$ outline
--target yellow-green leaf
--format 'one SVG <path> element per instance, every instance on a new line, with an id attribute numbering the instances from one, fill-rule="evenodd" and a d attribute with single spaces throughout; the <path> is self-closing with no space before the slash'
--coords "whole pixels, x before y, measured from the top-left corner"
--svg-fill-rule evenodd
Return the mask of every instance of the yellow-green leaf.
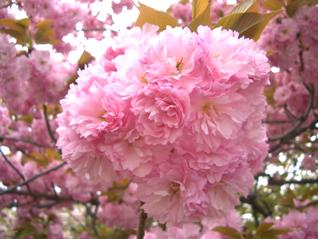
<path id="1" fill-rule="evenodd" d="M 250 27 L 245 31 L 241 32 L 240 35 L 253 39 L 256 41 L 260 38 L 261 34 L 265 28 L 272 18 L 273 18 L 281 11 L 276 11 L 278 12 L 274 12 L 266 14 L 262 14 L 259 21 L 255 24 Z"/>
<path id="2" fill-rule="evenodd" d="M 287 0 L 287 3 L 286 10 L 289 17 L 293 17 L 300 8 L 305 5 L 314 5 L 318 3 L 318 1 L 316 0 Z"/>
<path id="3" fill-rule="evenodd" d="M 27 29 L 29 27 L 30 23 L 30 19 L 29 18 L 25 18 L 17 21 L 17 24 L 21 26 L 25 29 Z"/>
<path id="4" fill-rule="evenodd" d="M 292 231 L 290 230 L 292 229 L 286 228 L 274 228 L 270 230 L 269 231 L 275 235 L 281 235 L 286 234 Z"/>
<path id="5" fill-rule="evenodd" d="M 67 80 L 67 84 L 69 85 L 75 83 L 78 77 L 78 74 L 76 73 L 72 74 Z"/>
<path id="6" fill-rule="evenodd" d="M 274 239 L 278 238 L 279 234 L 280 235 L 286 234 L 290 232 L 290 229 L 286 228 L 271 228 L 267 230 L 262 233 L 263 234 L 256 235 L 256 239 Z"/>
<path id="7" fill-rule="evenodd" d="M 229 237 L 233 239 L 242 239 L 242 235 L 235 229 L 230 227 L 217 227 L 213 229 L 213 230 Z"/>
<path id="8" fill-rule="evenodd" d="M 174 27 L 178 25 L 177 19 L 176 19 L 168 14 L 168 13 L 156 10 L 143 4 L 139 3 L 139 12 L 140 10 L 139 16 L 135 24 L 137 26 L 141 27 L 145 24 L 147 23 L 158 26 L 160 31 L 164 30 L 167 26 L 171 26 Z"/>
<path id="9" fill-rule="evenodd" d="M 41 21 L 38 24 L 37 22 L 36 28 L 37 30 L 35 36 L 35 42 L 39 44 L 51 44 L 53 45 L 57 43 L 58 42 L 58 38 L 57 40 L 53 27 L 53 21 L 48 19 Z"/>
<path id="10" fill-rule="evenodd" d="M 192 5 L 192 18 L 194 19 L 196 18 L 204 12 L 208 8 L 210 8 L 211 2 L 211 0 L 193 0 Z"/>
<path id="11" fill-rule="evenodd" d="M 80 69 L 83 69 L 85 66 L 86 65 L 92 61 L 93 59 L 94 61 L 94 57 L 91 54 L 86 51 L 84 51 L 78 61 L 78 65 Z"/>
<path id="12" fill-rule="evenodd" d="M 280 11 L 270 13 L 266 14 L 261 14 L 252 12 L 240 13 L 231 14 L 219 20 L 219 22 L 213 27 L 218 27 L 222 26 L 225 29 L 230 29 L 239 32 L 241 36 L 243 36 L 256 40 L 260 37 L 260 35 L 270 20 L 280 12 Z"/>
<path id="13" fill-rule="evenodd" d="M 276 87 L 272 85 L 270 86 L 268 86 L 265 88 L 263 93 L 266 98 L 267 103 L 272 106 L 274 107 L 276 103 L 274 98 L 274 94 Z"/>
<path id="14" fill-rule="evenodd" d="M 211 1 L 209 0 L 194 0 L 192 6 L 193 10 L 192 11 L 192 19 L 193 19 L 189 26 L 189 27 L 191 30 L 192 31 L 196 31 L 197 28 L 201 25 L 212 26 L 211 23 L 210 8 L 211 10 Z"/>
<path id="15" fill-rule="evenodd" d="M 256 12 L 257 14 L 259 5 L 259 0 L 247 0 L 237 5 L 231 12 L 231 14 L 238 13 L 252 12 Z"/>
<path id="16" fill-rule="evenodd" d="M 28 27 L 30 23 L 30 20 L 28 19 L 17 20 L 8 18 L 3 18 L 5 19 L 0 19 L 0 32 L 3 32 L 15 38 L 17 42 L 17 44 L 25 45 L 29 44 L 30 45 L 32 44 L 32 40 L 30 34 L 29 30 L 28 32 Z"/>
<path id="17" fill-rule="evenodd" d="M 16 19 L 6 18 L 2 18 L 4 19 L 0 19 L 0 26 L 1 26 L 5 27 L 9 29 L 13 29 L 17 31 L 24 31 L 28 26 L 28 21 L 24 21 L 24 19 L 19 21 L 15 20 Z"/>
<path id="18" fill-rule="evenodd" d="M 266 0 L 262 2 L 262 6 L 267 9 L 274 11 L 282 9 L 282 8 L 284 5 L 284 1 L 280 0 Z"/>
<path id="19" fill-rule="evenodd" d="M 263 223 L 259 225 L 256 231 L 256 235 L 261 235 L 265 232 L 269 230 L 273 225 L 273 223 Z"/>
<path id="20" fill-rule="evenodd" d="M 301 6 L 305 4 L 306 1 L 304 0 L 288 0 L 287 2 L 286 11 L 289 17 L 290 15 L 290 17 L 294 16 L 297 11 Z"/>

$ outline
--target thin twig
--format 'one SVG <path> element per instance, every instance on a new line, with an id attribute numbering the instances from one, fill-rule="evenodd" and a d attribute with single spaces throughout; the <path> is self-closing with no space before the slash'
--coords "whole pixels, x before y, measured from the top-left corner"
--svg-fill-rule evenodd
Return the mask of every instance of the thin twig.
<path id="1" fill-rule="evenodd" d="M 50 137 L 52 142 L 55 144 L 56 144 L 56 139 L 50 125 L 48 116 L 47 107 L 44 103 L 43 107 L 43 111 L 46 125 L 47 129 L 47 131 Z"/>
<path id="2" fill-rule="evenodd" d="M 11 6 L 12 5 L 17 4 L 15 2 L 11 1 L 8 2 L 8 3 L 0 6 L 0 9 L 6 8 Z"/>
<path id="3" fill-rule="evenodd" d="M 92 215 L 92 226 L 94 233 L 97 238 L 100 238 L 100 236 L 96 226 L 97 216 L 98 211 L 99 207 L 99 203 L 98 202 L 95 206 L 95 209 Z"/>
<path id="4" fill-rule="evenodd" d="M 31 192 L 32 191 L 29 185 L 26 181 L 24 176 L 19 170 L 7 157 L 3 152 L 0 146 L 0 152 L 2 156 L 6 162 L 6 163 L 10 165 L 10 166 L 19 176 L 22 180 L 23 184 L 24 182 L 28 190 L 29 191 Z"/>
<path id="5" fill-rule="evenodd" d="M 0 141 L 6 140 L 11 141 L 19 142 L 33 145 L 37 147 L 44 148 L 50 148 L 51 146 L 40 144 L 36 142 L 31 141 L 27 139 L 17 138 L 2 136 L 0 136 Z"/>
<path id="6" fill-rule="evenodd" d="M 50 194 L 38 192 L 31 192 L 23 190 L 19 190 L 15 189 L 8 192 L 6 191 L 8 190 L 0 190 L 0 195 L 4 192 L 7 194 L 12 194 L 24 196 L 28 196 L 36 198 L 42 198 L 50 200 L 59 201 L 76 201 L 71 197 L 61 196 L 57 196 L 53 194 Z"/>
<path id="7" fill-rule="evenodd" d="M 273 178 L 270 177 L 269 180 L 269 184 L 272 185 L 277 185 L 279 186 L 287 184 L 296 184 L 300 185 L 309 184 L 317 184 L 318 182 L 318 178 L 314 179 L 309 179 L 295 180 L 291 180 L 285 181 L 287 180 L 281 180 Z"/>
<path id="8" fill-rule="evenodd" d="M 93 31 L 99 32 L 103 32 L 107 30 L 106 28 L 91 28 L 89 29 L 80 29 L 75 31 L 80 32 L 82 31 L 83 32 L 95 32 Z"/>
<path id="9" fill-rule="evenodd" d="M 17 188 L 25 185 L 43 176 L 48 174 L 61 168 L 65 165 L 66 165 L 66 162 L 64 162 L 51 168 L 38 174 L 37 174 L 30 178 L 9 188 L 6 190 L 0 192 L 0 195 L 3 195 L 12 192 L 17 189 Z"/>
<path id="10" fill-rule="evenodd" d="M 304 84 L 309 94 L 309 101 L 307 105 L 306 109 L 303 113 L 299 118 L 297 118 L 295 125 L 290 129 L 286 132 L 284 134 L 269 138 L 267 142 L 273 142 L 277 141 L 277 144 L 273 145 L 270 149 L 269 152 L 271 153 L 275 152 L 284 145 L 286 144 L 297 136 L 304 132 L 308 129 L 315 128 L 315 126 L 318 120 L 318 118 L 316 118 L 306 127 L 301 127 L 302 125 L 307 119 L 310 113 L 313 108 L 315 99 L 315 88 L 311 85 Z"/>
<path id="11" fill-rule="evenodd" d="M 284 111 L 285 113 L 291 121 L 293 121 L 297 120 L 297 118 L 288 108 L 287 104 L 285 104 L 284 107 Z"/>
<path id="12" fill-rule="evenodd" d="M 293 122 L 294 121 L 284 120 L 268 120 L 264 119 L 266 120 L 262 120 L 262 123 L 269 124 L 289 124 Z"/>
<path id="13" fill-rule="evenodd" d="M 250 205 L 251 205 L 253 211 L 256 211 L 263 215 L 265 218 L 271 216 L 272 213 L 266 208 L 262 206 L 258 199 L 257 198 L 254 194 L 251 194 L 246 197 L 241 197 L 240 200 L 242 203 L 246 203 Z"/>
<path id="14" fill-rule="evenodd" d="M 270 148 L 269 153 L 273 153 L 277 151 L 279 148 L 288 143 L 288 141 L 304 132 L 309 129 L 315 129 L 318 122 L 318 118 L 315 118 L 309 125 L 308 127 L 299 128 L 294 134 L 293 137 L 284 139 L 285 140 L 280 140 L 280 142 L 279 143 L 275 145 Z"/>

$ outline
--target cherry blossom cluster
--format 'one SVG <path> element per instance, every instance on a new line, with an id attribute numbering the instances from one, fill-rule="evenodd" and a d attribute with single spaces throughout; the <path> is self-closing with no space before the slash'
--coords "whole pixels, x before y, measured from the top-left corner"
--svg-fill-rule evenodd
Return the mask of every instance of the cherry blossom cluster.
<path id="1" fill-rule="evenodd" d="M 29 56 L 23 55 L 17 56 L 18 54 L 14 44 L 9 42 L 8 38 L 4 35 L 0 35 L 0 84 L 1 82 L 0 96 L 5 102 L 10 111 L 21 114 L 31 113 L 35 106 L 42 103 L 57 103 L 61 97 L 65 94 L 65 90 L 67 85 L 67 81 L 73 73 L 74 71 L 70 65 L 66 65 L 64 61 L 57 61 L 51 58 L 49 51 L 43 51 L 33 50 Z"/>
<path id="2" fill-rule="evenodd" d="M 121 0 L 117 2 L 116 1 L 112 1 L 112 8 L 114 13 L 117 14 L 121 13 L 123 9 L 123 8 L 127 7 L 125 8 L 130 9 L 134 6 L 133 0 Z"/>
<path id="3" fill-rule="evenodd" d="M 28 184 L 28 190 L 30 189 L 34 193 L 43 193 L 52 191 L 56 186 L 60 189 L 59 196 L 71 196 L 73 200 L 78 200 L 83 202 L 91 200 L 91 194 L 96 192 L 98 187 L 92 183 L 84 181 L 75 175 L 69 172 L 69 169 L 65 168 L 65 170 L 59 170 L 43 177 Z M 8 157 L 17 170 L 26 178 L 30 178 L 43 170 L 44 167 L 39 165 L 31 160 L 26 163 L 22 162 L 21 154 L 15 154 L 15 155 Z M 0 168 L 2 173 L 0 177 L 0 181 L 5 185 L 12 185 L 21 181 L 19 174 L 10 167 L 7 167 L 7 163 L 2 159 L 0 162 Z M 30 204 L 24 207 L 18 208 L 18 212 L 22 218 L 30 216 L 30 209 L 33 213 L 42 211 L 35 207 L 31 202 Z M 9 199 L 14 198 L 21 203 L 25 201 L 30 201 L 30 196 L 22 194 L 19 196 L 9 195 L 9 194 L 1 199 L 5 198 Z M 46 166 L 50 168 L 59 164 L 59 161 L 53 161 Z M 0 204 L 1 208 L 8 206 L 3 200 Z M 19 195 L 19 191 L 15 194 Z M 44 198 L 42 202 L 46 202 Z M 11 203 L 11 200 L 7 201 Z"/>
<path id="4" fill-rule="evenodd" d="M 288 228 L 291 231 L 281 236 L 280 235 L 280 239 L 293 239 L 298 238 L 309 239 L 313 239 L 318 237 L 318 209 L 312 207 L 307 209 L 303 212 L 295 211 L 291 211 L 286 215 L 281 218 L 276 224 L 277 228 L 278 227 Z"/>
<path id="5" fill-rule="evenodd" d="M 0 104 L 0 135 L 5 135 L 7 133 L 9 125 L 11 124 L 11 120 L 10 118 L 8 109 L 4 105 Z"/>
<path id="6" fill-rule="evenodd" d="M 273 104 L 268 106 L 267 113 L 267 120 L 274 122 L 283 122 L 276 124 L 268 124 L 268 135 L 273 136 L 281 135 L 288 131 L 293 125 L 293 120 L 298 118 L 302 116 L 308 110 L 306 106 L 309 104 L 309 99 L 310 95 L 304 84 L 300 81 L 296 81 L 292 79 L 292 75 L 284 70 L 280 72 L 271 74 L 271 87 L 275 87 L 272 97 L 274 102 Z M 313 115 L 309 114 L 308 117 L 307 122 L 309 122 L 313 119 Z M 286 114 L 286 107 L 287 109 L 290 114 Z"/>
<path id="7" fill-rule="evenodd" d="M 69 3 L 59 0 L 40 0 L 42 1 L 36 0 L 22 0 L 22 7 L 32 21 L 37 22 L 44 19 L 48 19 L 53 20 L 53 23 L 56 36 L 58 39 L 62 39 L 63 36 L 75 30 L 75 25 L 83 19 L 87 14 L 87 10 L 83 8 L 80 4 L 75 4 Z"/>
<path id="8" fill-rule="evenodd" d="M 264 87 L 268 81 L 269 66 L 265 55 L 252 40 L 240 38 L 236 32 L 200 27 L 196 34 L 185 28 L 170 28 L 157 34 L 154 27 L 147 26 L 142 29 L 137 28 L 121 33 L 110 42 L 110 46 L 102 58 L 97 60 L 95 64 L 80 72 L 76 85 L 71 85 L 68 93 L 61 103 L 63 111 L 58 117 L 58 145 L 62 150 L 63 157 L 77 173 L 94 182 L 102 183 L 107 188 L 116 180 L 124 178 L 138 184 L 137 198 L 143 202 L 143 208 L 148 214 L 161 222 L 180 223 L 198 221 L 203 218 L 218 217 L 232 209 L 239 201 L 239 195 L 247 195 L 253 183 L 253 175 L 260 170 L 267 150 L 265 127 L 261 123 L 265 112 L 265 100 L 262 94 Z"/>
<path id="9" fill-rule="evenodd" d="M 103 196 L 99 197 L 100 209 L 98 213 L 98 217 L 101 221 L 101 222 L 110 227 L 125 228 L 129 228 L 133 229 L 137 227 L 138 221 L 138 212 L 140 203 L 137 197 L 137 190 L 138 186 L 134 183 L 130 183 L 122 192 L 122 195 L 118 195 L 118 200 L 111 199 L 111 197 Z"/>
<path id="10" fill-rule="evenodd" d="M 318 56 L 318 52 L 316 31 L 312 31 L 318 23 L 318 8 L 317 4 L 312 6 L 304 6 L 298 10 L 293 17 L 289 17 L 285 14 L 281 14 L 278 18 L 269 25 L 267 27 L 260 40 L 260 45 L 268 51 L 268 55 L 270 60 L 273 65 L 279 67 L 281 70 L 289 72 L 292 79 L 299 82 L 305 81 L 307 83 L 313 83 L 317 86 L 317 82 L 315 76 L 317 68 L 314 62 Z"/>
<path id="11" fill-rule="evenodd" d="M 6 8 L 0 8 L 0 19 L 3 18 L 7 18 L 8 17 L 8 13 Z"/>
<path id="12" fill-rule="evenodd" d="M 228 238 L 228 237 L 217 232 L 212 230 L 216 227 L 221 226 L 225 226 L 230 227 L 238 231 L 242 231 L 242 222 L 240 217 L 235 211 L 231 211 L 223 217 L 217 219 L 209 222 L 210 223 L 203 222 L 204 226 L 202 230 L 198 224 L 190 223 L 184 224 L 181 226 L 169 226 L 164 230 L 158 226 L 150 228 L 145 234 L 144 238 L 147 239 L 168 239 L 166 238 L 183 239 L 224 239 Z M 129 239 L 136 239 L 136 236 L 130 236 Z"/>
<path id="13" fill-rule="evenodd" d="M 71 172 L 69 167 L 64 167 L 60 170 L 54 171 L 49 174 L 27 184 L 28 187 L 21 189 L 16 189 L 14 193 L 5 195 L 0 197 L 0 208 L 2 209 L 11 205 L 13 201 L 21 205 L 26 204 L 22 207 L 18 207 L 17 212 L 20 219 L 26 219 L 44 212 L 45 213 L 51 212 L 51 207 L 35 207 L 35 205 L 46 205 L 50 203 L 50 198 L 45 198 L 32 201 L 32 195 L 39 195 L 43 194 L 52 195 L 46 193 L 53 191 L 61 201 L 59 207 L 73 208 L 73 202 L 89 203 L 94 199 L 98 199 L 99 209 L 97 216 L 100 221 L 111 227 L 115 226 L 123 228 L 135 228 L 138 221 L 138 212 L 139 202 L 136 197 L 137 185 L 132 183 L 122 189 L 118 195 L 110 192 L 110 196 L 104 195 L 99 196 L 95 193 L 102 187 L 94 182 L 85 180 Z M 11 156 L 7 156 L 14 166 L 24 177 L 28 179 L 34 176 L 39 172 L 43 171 L 46 168 L 30 160 L 24 164 L 20 153 Z M 21 182 L 21 177 L 12 167 L 8 167 L 7 162 L 0 160 L 0 169 L 1 171 L 0 180 L 4 186 L 9 186 Z M 52 162 L 45 167 L 52 168 L 60 163 L 56 160 L 50 159 Z M 30 190 L 30 195 L 26 194 L 26 190 Z M 0 190 L 6 190 L 2 185 Z"/>
<path id="14" fill-rule="evenodd" d="M 308 107 L 316 110 L 318 102 L 318 88 L 316 76 L 317 72 L 317 67 L 315 63 L 318 57 L 318 39 L 316 35 L 316 31 L 312 31 L 318 23 L 318 5 L 311 6 L 303 6 L 291 17 L 284 13 L 280 14 L 265 30 L 259 42 L 260 46 L 267 51 L 270 63 L 281 71 L 272 75 L 271 87 L 274 88 L 272 107 L 268 111 L 268 118 L 273 121 L 285 121 L 285 124 L 274 124 L 269 127 L 269 135 L 279 135 L 291 128 L 293 124 L 293 118 L 296 119 L 305 116 L 307 124 L 311 122 L 314 117 L 313 112 L 307 113 Z M 288 114 L 284 114 L 288 108 Z M 313 99 L 310 98 L 312 94 Z"/>

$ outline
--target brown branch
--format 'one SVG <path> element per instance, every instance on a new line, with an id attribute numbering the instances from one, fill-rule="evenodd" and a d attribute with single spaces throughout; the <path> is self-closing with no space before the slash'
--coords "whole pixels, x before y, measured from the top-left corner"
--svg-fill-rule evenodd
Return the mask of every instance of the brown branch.
<path id="1" fill-rule="evenodd" d="M 0 6 L 0 9 L 6 8 L 12 6 L 10 5 L 17 4 L 15 2 L 11 1 L 8 2 L 8 3 Z"/>
<path id="2" fill-rule="evenodd" d="M 39 192 L 31 192 L 23 190 L 19 190 L 15 189 L 8 192 L 6 191 L 8 190 L 0 191 L 0 195 L 4 192 L 7 194 L 11 194 L 23 196 L 28 196 L 39 199 L 40 198 L 49 199 L 47 200 L 62 201 L 73 201 L 75 200 L 71 197 L 62 196 L 58 196 L 54 194 L 51 194 Z"/>
<path id="3" fill-rule="evenodd" d="M 43 111 L 46 125 L 47 131 L 51 140 L 54 144 L 55 146 L 56 142 L 56 139 L 50 125 L 48 116 L 47 107 L 44 103 L 43 107 Z"/>
<path id="4" fill-rule="evenodd" d="M 298 55 L 300 63 L 300 67 L 299 68 L 300 72 L 304 72 L 305 71 L 305 67 L 303 53 L 304 47 L 303 43 L 301 39 L 301 36 L 300 31 L 297 35 L 298 42 L 298 46 L 300 50 L 299 49 L 299 53 Z"/>
<path id="5" fill-rule="evenodd" d="M 288 131 L 282 135 L 276 136 L 268 139 L 270 140 L 267 141 L 271 142 L 284 139 L 284 138 L 288 138 L 296 136 L 297 135 L 294 135 L 297 131 L 299 127 L 303 124 L 309 115 L 312 108 L 313 108 L 313 104 L 315 96 L 314 89 L 313 92 L 310 92 L 310 99 L 306 109 L 302 116 L 297 119 L 297 123 Z"/>
<path id="6" fill-rule="evenodd" d="M 29 192 L 30 191 L 31 193 L 31 189 L 28 183 L 26 181 L 24 176 L 19 170 L 7 157 L 3 152 L 0 146 L 0 152 L 2 156 L 6 162 L 17 174 L 22 180 L 24 182 L 26 182 L 25 184 Z"/>
<path id="7" fill-rule="evenodd" d="M 145 213 L 143 209 L 140 209 L 139 222 L 137 230 L 137 239 L 143 239 L 144 237 L 145 231 L 145 227 L 147 218 L 147 214 Z"/>
<path id="8" fill-rule="evenodd" d="M 107 30 L 106 28 L 92 28 L 88 29 L 80 29 L 75 31 L 80 32 L 81 31 L 86 32 L 93 32 L 94 31 L 99 32 L 103 32 Z"/>
<path id="9" fill-rule="evenodd" d="M 259 202 L 257 198 L 254 194 L 251 194 L 246 197 L 241 197 L 240 200 L 242 203 L 246 203 L 250 205 L 252 208 L 252 210 L 258 212 L 264 216 L 265 218 L 271 216 L 272 213 L 266 208 L 263 207 Z"/>
<path id="10" fill-rule="evenodd" d="M 269 124 L 288 124 L 292 123 L 292 121 L 286 120 L 270 120 L 264 119 L 266 120 L 262 120 L 262 123 Z"/>
<path id="11" fill-rule="evenodd" d="M 306 127 L 301 127 L 302 125 L 307 119 L 312 109 L 313 109 L 315 97 L 315 89 L 312 85 L 308 85 L 304 84 L 309 94 L 309 102 L 306 108 L 306 109 L 303 113 L 299 118 L 297 118 L 295 125 L 290 129 L 286 132 L 284 134 L 269 138 L 268 141 L 269 143 L 278 141 L 278 143 L 270 148 L 269 152 L 272 153 L 274 152 L 284 145 L 288 143 L 297 136 L 309 129 L 315 128 L 316 123 L 318 122 L 318 118 L 316 118 Z"/>
<path id="12" fill-rule="evenodd" d="M 310 179 L 294 180 L 287 180 L 289 181 L 277 179 L 269 177 L 269 181 L 268 181 L 270 185 L 275 185 L 279 186 L 287 184 L 296 184 L 300 185 L 311 184 L 317 184 L 318 182 L 318 178 L 316 179 Z"/>
<path id="13" fill-rule="evenodd" d="M 7 205 L 10 207 L 15 206 L 19 207 L 31 204 L 32 203 L 38 208 L 49 208 L 61 203 L 68 202 L 70 202 L 82 204 L 86 206 L 87 203 L 92 203 L 92 204 L 97 201 L 97 198 L 93 198 L 88 201 L 85 202 L 77 200 L 78 199 L 73 199 L 72 196 L 65 196 L 48 193 L 42 192 L 31 192 L 23 190 L 18 190 L 16 189 L 6 193 L 21 196 L 33 197 L 33 201 L 29 201 L 26 203 L 21 204 L 18 201 L 13 204 Z M 43 200 L 41 199 L 45 199 L 49 201 L 46 203 L 41 203 L 37 205 L 35 203 L 37 202 L 35 200 Z M 0 195 L 2 191 L 0 189 Z M 97 217 L 97 213 L 96 211 L 96 215 Z"/>
<path id="14" fill-rule="evenodd" d="M 92 205 L 85 205 L 86 207 L 86 212 L 91 218 L 91 224 L 92 230 L 95 235 L 96 238 L 101 238 L 96 226 L 97 216 L 98 211 L 99 207 L 99 205 L 98 200 L 96 200 L 92 199 L 91 201 Z M 94 204 L 95 206 L 94 210 L 92 210 L 92 207 Z"/>
<path id="15" fill-rule="evenodd" d="M 31 140 L 19 138 L 8 137 L 4 136 L 0 136 L 0 141 L 6 140 L 11 141 L 19 142 L 33 145 L 37 147 L 44 148 L 50 148 L 51 146 L 46 145 L 31 141 Z"/>
<path id="16" fill-rule="evenodd" d="M 37 174 L 30 178 L 7 189 L 8 190 L 0 191 L 0 195 L 3 195 L 14 191 L 19 187 L 23 186 L 43 176 L 48 174 L 61 168 L 65 165 L 66 165 L 66 162 L 64 162 L 51 168 L 38 174 Z"/>

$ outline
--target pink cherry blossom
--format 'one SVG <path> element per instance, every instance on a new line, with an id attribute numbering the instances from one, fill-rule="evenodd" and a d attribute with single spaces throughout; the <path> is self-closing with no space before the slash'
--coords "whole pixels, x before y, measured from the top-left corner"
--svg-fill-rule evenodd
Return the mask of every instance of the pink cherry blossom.
<path id="1" fill-rule="evenodd" d="M 138 93 L 133 99 L 131 103 L 131 109 L 136 118 L 136 129 L 140 135 L 144 138 L 145 143 L 150 144 L 161 144 L 174 143 L 182 134 L 183 128 L 187 122 L 190 109 L 190 98 L 186 91 L 176 89 L 170 84 L 158 83 L 160 84 L 150 84 L 144 88 L 142 92 Z"/>
<path id="2" fill-rule="evenodd" d="M 0 104 L 0 136 L 5 136 L 6 132 L 7 133 L 9 125 L 10 125 L 11 121 L 8 110 L 5 106 Z"/>
<path id="3" fill-rule="evenodd" d="M 281 227 L 290 229 L 290 232 L 281 236 L 280 235 L 280 239 L 292 239 L 297 238 L 310 239 L 317 238 L 318 236 L 318 213 L 317 208 L 308 208 L 306 211 L 302 212 L 295 211 L 291 211 L 286 215 L 281 218 L 276 224 L 277 227 Z"/>
<path id="4" fill-rule="evenodd" d="M 113 0 L 112 3 L 112 8 L 115 14 L 119 14 L 125 6 L 126 7 L 128 8 L 126 9 L 131 9 L 133 6 L 133 1 L 131 0 L 118 0 L 120 1 L 116 0 L 116 1 Z"/>
<path id="5" fill-rule="evenodd" d="M 253 183 L 253 175 L 261 169 L 267 150 L 265 127 L 260 123 L 265 115 L 265 100 L 262 92 L 268 81 L 269 66 L 265 54 L 253 41 L 238 37 L 237 33 L 219 29 L 212 30 L 207 27 L 200 27 L 197 34 L 186 28 L 169 28 L 157 34 L 156 29 L 147 25 L 143 29 L 133 28 L 126 32 L 121 32 L 113 40 L 105 54 L 91 66 L 80 72 L 76 85 L 72 85 L 67 95 L 61 102 L 63 111 L 58 117 L 58 145 L 62 150 L 63 158 L 69 162 L 74 171 L 95 182 L 109 185 L 116 179 L 125 178 L 136 184 L 136 200 L 143 202 L 143 208 L 148 215 L 163 223 L 180 224 L 187 222 L 197 222 L 205 218 L 213 218 L 223 216 L 239 202 L 239 195 L 247 195 Z M 115 219 L 120 207 L 109 207 L 114 209 Z"/>

